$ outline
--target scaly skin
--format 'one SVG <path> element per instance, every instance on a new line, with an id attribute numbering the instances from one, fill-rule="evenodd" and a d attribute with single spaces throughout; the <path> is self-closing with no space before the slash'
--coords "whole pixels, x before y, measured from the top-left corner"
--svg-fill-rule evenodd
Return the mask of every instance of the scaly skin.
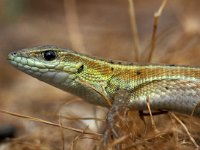
<path id="1" fill-rule="evenodd" d="M 150 65 L 152 64 L 145 65 L 133 64 L 122 62 L 115 62 L 102 59 L 99 59 L 81 54 L 74 51 L 63 49 L 53 46 L 42 46 L 33 48 L 25 49 L 15 52 L 9 53 L 8 58 L 13 65 L 24 72 L 30 75 L 56 87 L 76 95 L 93 104 L 107 107 L 110 105 L 106 102 L 105 97 L 112 103 L 114 95 L 121 90 L 125 90 L 131 94 L 130 98 L 128 101 L 128 107 L 138 110 L 146 110 L 147 108 L 146 102 L 148 98 L 152 110 L 169 110 L 184 113 L 189 115 L 200 100 L 200 68 L 196 67 L 192 67 L 168 65 Z M 45 54 L 49 51 L 55 53 L 55 56 L 49 60 L 45 59 Z M 196 107 L 194 115 L 200 116 L 200 108 Z"/>

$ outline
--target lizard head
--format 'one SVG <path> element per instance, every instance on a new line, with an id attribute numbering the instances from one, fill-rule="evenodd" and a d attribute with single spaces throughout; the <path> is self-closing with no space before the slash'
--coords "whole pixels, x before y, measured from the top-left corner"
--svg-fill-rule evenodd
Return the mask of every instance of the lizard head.
<path id="1" fill-rule="evenodd" d="M 78 61 L 73 59 L 74 58 L 73 56 L 76 52 L 69 50 L 62 49 L 55 46 L 38 46 L 40 47 L 36 47 L 28 49 L 23 49 L 18 51 L 12 52 L 8 55 L 8 59 L 12 65 L 13 65 L 20 70 L 32 76 L 44 81 L 49 81 L 57 83 L 63 82 L 63 80 L 70 79 L 75 79 L 77 74 L 81 72 L 84 68 L 83 69 L 83 64 Z"/>
<path id="2" fill-rule="evenodd" d="M 103 76 L 101 72 L 107 72 L 113 69 L 105 69 L 104 62 L 100 63 L 96 61 L 92 58 L 82 54 L 80 54 L 74 51 L 63 49 L 53 46 L 42 46 L 33 48 L 23 49 L 18 51 L 12 52 L 8 55 L 8 59 L 12 65 L 13 65 L 18 69 L 36 78 L 54 86 L 58 88 L 76 95 L 85 99 L 91 103 L 97 103 L 100 105 L 106 105 L 103 97 L 96 91 L 102 91 L 105 86 L 107 76 Z"/>

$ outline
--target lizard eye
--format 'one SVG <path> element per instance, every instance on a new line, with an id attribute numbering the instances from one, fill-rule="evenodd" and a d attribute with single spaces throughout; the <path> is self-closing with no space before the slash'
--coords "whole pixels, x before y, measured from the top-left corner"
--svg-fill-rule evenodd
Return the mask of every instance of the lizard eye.
<path id="1" fill-rule="evenodd" d="M 56 56 L 55 52 L 51 50 L 46 50 L 48 51 L 44 51 L 43 56 L 45 60 L 50 61 L 54 60 L 56 57 Z"/>

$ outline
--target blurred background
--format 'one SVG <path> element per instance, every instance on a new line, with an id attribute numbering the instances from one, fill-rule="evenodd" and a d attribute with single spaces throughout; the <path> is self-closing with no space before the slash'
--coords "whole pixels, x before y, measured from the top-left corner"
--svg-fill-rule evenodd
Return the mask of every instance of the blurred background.
<path id="1" fill-rule="evenodd" d="M 78 98 L 39 81 L 13 68 L 7 61 L 7 54 L 12 51 L 24 48 L 48 44 L 71 49 L 90 55 L 106 58 L 118 60 L 130 61 L 134 62 L 134 52 L 133 37 L 130 22 L 129 5 L 128 0 L 49 0 L 42 0 L 38 1 L 32 0 L 0 0 L 0 109 L 40 118 L 55 122 L 58 122 L 58 112 L 70 116 L 91 117 L 94 115 L 93 106 L 83 102 Z M 176 0 L 168 2 L 159 21 L 157 41 L 156 48 L 151 61 L 154 63 L 179 64 L 200 66 L 200 0 Z M 5 141 L 0 143 L 0 150 L 15 149 L 55 149 L 62 149 L 62 137 L 58 128 L 22 119 L 4 114 L 0 114 L 0 128 L 9 125 L 13 126 L 9 130 L 17 139 Z M 148 53 L 153 27 L 153 16 L 160 6 L 162 2 L 161 0 L 148 1 L 142 0 L 134 0 L 136 18 L 140 42 L 140 62 L 144 61 Z M 96 131 L 97 129 L 93 121 L 66 121 L 68 126 L 85 129 L 88 125 L 91 130 Z M 67 130 L 64 135 L 66 149 L 69 149 L 70 145 L 73 141 L 76 134 Z M 84 149 L 90 149 L 94 141 L 89 139 L 78 142 L 76 149 L 82 149 L 84 143 Z M 99 107 L 97 114 L 103 119 L 106 111 L 106 110 Z M 187 149 L 191 149 L 190 145 L 183 148 Z M 153 148 L 160 146 L 155 144 Z M 70 101 L 70 104 L 65 104 Z"/>

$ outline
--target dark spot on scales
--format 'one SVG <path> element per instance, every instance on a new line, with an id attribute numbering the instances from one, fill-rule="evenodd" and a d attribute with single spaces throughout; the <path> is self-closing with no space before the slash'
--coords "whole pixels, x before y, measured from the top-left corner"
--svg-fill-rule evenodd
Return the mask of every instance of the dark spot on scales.
<path id="1" fill-rule="evenodd" d="M 113 64 L 115 63 L 111 60 L 110 59 L 109 63 Z"/>
<path id="2" fill-rule="evenodd" d="M 120 89 L 119 86 L 116 88 L 116 92 L 117 91 Z"/>
<path id="3" fill-rule="evenodd" d="M 165 87 L 166 90 L 170 89 L 168 88 L 170 87 Z"/>
<path id="4" fill-rule="evenodd" d="M 81 65 L 77 72 L 80 73 L 83 71 L 84 67 L 84 65 Z"/>
<path id="5" fill-rule="evenodd" d="M 115 70 L 113 69 L 115 68 L 111 67 L 111 71 Z"/>
<path id="6" fill-rule="evenodd" d="M 170 64 L 172 65 L 168 65 L 171 67 L 175 66 L 175 64 Z"/>
<path id="7" fill-rule="evenodd" d="M 141 73 L 140 69 L 139 71 L 138 69 L 136 72 L 137 75 L 140 75 Z"/>

